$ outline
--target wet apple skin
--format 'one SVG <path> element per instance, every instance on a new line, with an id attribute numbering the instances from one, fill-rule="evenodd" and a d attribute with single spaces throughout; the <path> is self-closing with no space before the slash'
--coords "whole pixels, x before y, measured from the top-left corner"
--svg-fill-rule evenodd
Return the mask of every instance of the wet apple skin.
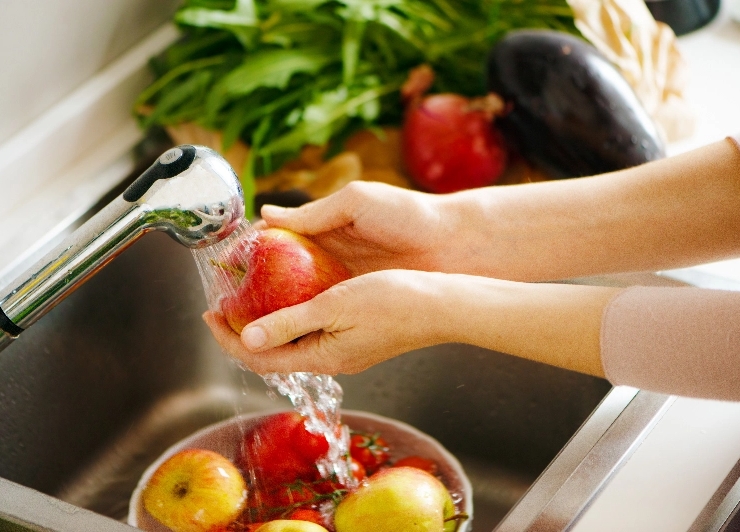
<path id="1" fill-rule="evenodd" d="M 282 308 L 292 306 L 309 300 L 330 287 L 351 277 L 346 267 L 322 248 L 307 238 L 291 231 L 277 228 L 269 228 L 260 231 L 249 247 L 241 250 L 247 257 L 229 258 L 230 262 L 243 264 L 246 271 L 235 293 L 223 299 L 220 306 L 231 328 L 239 334 L 246 324 Z"/>

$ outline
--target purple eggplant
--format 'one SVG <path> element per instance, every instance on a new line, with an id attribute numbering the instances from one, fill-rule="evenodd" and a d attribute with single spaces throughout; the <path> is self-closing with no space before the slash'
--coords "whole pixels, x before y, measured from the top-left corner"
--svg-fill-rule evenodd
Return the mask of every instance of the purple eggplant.
<path id="1" fill-rule="evenodd" d="M 510 112 L 496 121 L 497 126 L 512 147 L 533 164 L 541 168 L 553 178 L 564 178 L 600 174 L 642 164 L 665 156 L 665 147 L 655 124 L 624 77 L 597 49 L 585 41 L 565 33 L 548 30 L 518 30 L 508 34 L 493 47 L 488 57 L 487 84 L 489 91 L 497 93 L 510 104 Z"/>

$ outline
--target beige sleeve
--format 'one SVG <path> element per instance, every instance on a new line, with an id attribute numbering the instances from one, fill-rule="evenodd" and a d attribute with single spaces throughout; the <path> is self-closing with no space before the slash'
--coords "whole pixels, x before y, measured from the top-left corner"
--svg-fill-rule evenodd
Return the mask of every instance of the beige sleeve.
<path id="1" fill-rule="evenodd" d="M 726 400 L 740 401 L 740 292 L 703 289 L 691 287 L 633 287 L 619 293 L 607 306 L 603 317 L 601 335 L 601 356 L 606 377 L 613 385 L 628 385 L 643 389 L 670 394 Z"/>

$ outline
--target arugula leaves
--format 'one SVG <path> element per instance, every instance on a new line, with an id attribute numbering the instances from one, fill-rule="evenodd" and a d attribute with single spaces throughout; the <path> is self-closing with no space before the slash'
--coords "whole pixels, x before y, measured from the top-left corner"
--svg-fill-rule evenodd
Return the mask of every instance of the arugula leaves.
<path id="1" fill-rule="evenodd" d="M 483 75 L 486 54 L 493 43 L 511 29 L 523 27 L 546 27 L 577 34 L 567 0 L 186 0 L 174 17 L 184 35 L 151 63 L 156 79 L 137 99 L 135 111 L 143 128 L 193 121 L 206 128 L 222 131 L 225 150 L 239 138 L 252 147 L 246 169 L 239 169 L 245 190 L 254 190 L 253 177 L 272 171 L 308 144 L 337 144 L 359 128 L 401 123 L 402 112 L 398 91 L 410 69 L 426 62 L 438 73 L 434 89 L 472 95 L 485 91 Z"/>

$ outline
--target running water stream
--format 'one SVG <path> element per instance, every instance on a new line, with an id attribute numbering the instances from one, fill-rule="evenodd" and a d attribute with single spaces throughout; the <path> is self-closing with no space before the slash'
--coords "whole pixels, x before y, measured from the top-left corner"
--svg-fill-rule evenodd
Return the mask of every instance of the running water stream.
<path id="1" fill-rule="evenodd" d="M 291 400 L 296 410 L 306 418 L 306 429 L 311 433 L 324 435 L 329 444 L 329 450 L 326 456 L 317 463 L 320 474 L 325 478 L 331 478 L 334 474 L 342 485 L 351 486 L 356 482 L 350 472 L 347 457 L 349 453 L 349 430 L 347 426 L 340 423 L 340 410 L 343 392 L 341 387 L 331 376 L 304 372 L 298 372 L 287 374 L 270 373 L 263 377 L 266 383 Z"/>

